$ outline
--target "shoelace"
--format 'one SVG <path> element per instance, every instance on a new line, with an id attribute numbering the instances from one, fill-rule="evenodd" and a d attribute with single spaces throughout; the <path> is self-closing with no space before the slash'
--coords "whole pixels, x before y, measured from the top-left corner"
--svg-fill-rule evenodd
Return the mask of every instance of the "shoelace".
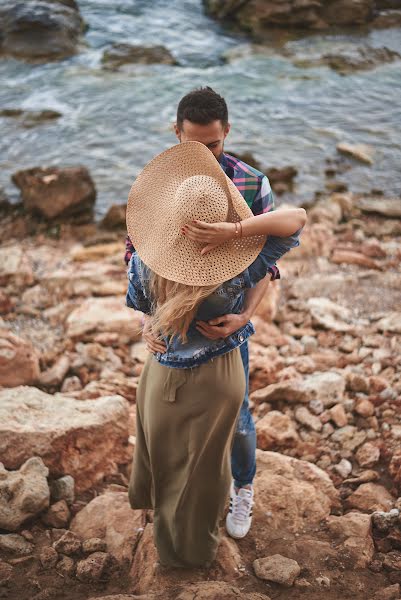
<path id="1" fill-rule="evenodd" d="M 234 495 L 233 502 L 233 513 L 232 518 L 237 521 L 244 521 L 249 518 L 249 514 L 253 504 L 253 496 L 252 491 L 243 488 L 237 493 L 239 494 Z"/>

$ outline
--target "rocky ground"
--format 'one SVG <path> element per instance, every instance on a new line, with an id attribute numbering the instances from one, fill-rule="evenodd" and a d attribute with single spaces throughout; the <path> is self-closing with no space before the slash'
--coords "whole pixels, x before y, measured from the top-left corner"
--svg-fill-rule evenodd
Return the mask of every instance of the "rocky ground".
<path id="1" fill-rule="evenodd" d="M 252 530 L 245 539 L 237 542 L 223 535 L 217 559 L 209 570 L 162 570 L 152 540 L 152 512 L 130 510 L 127 497 L 127 485 L 135 439 L 135 393 L 146 352 L 139 333 L 140 315 L 124 306 L 125 287 L 123 207 L 115 207 L 101 226 L 75 223 L 32 216 L 22 208 L 1 204 L 0 286 L 0 597 L 18 600 L 155 599 L 340 600 L 398 600 L 401 596 L 401 282 L 400 270 L 401 201 L 380 196 L 361 197 L 346 192 L 325 194 L 308 210 L 309 221 L 300 246 L 280 263 L 282 280 L 272 285 L 254 320 L 257 332 L 251 343 L 251 399 L 258 435 L 258 470 L 255 483 L 256 501 Z M 46 185 L 57 185 L 57 173 L 41 173 Z"/>

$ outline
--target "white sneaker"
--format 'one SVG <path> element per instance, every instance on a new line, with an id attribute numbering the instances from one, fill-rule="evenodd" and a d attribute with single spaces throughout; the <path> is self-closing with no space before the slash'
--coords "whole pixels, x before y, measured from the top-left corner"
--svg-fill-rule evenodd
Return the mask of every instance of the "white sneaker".
<path id="1" fill-rule="evenodd" d="M 253 488 L 240 488 L 236 494 L 234 484 L 232 481 L 230 492 L 230 502 L 229 511 L 226 518 L 226 528 L 229 535 L 236 539 L 240 539 L 246 536 L 250 528 L 252 520 L 253 492 Z"/>

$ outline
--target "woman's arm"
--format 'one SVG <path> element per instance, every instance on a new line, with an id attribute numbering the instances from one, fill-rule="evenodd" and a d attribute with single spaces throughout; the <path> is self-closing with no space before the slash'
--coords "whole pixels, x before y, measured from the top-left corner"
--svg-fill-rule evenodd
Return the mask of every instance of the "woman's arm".
<path id="1" fill-rule="evenodd" d="M 202 254 L 204 254 L 223 242 L 239 237 L 248 237 L 256 235 L 264 235 L 280 237 L 287 237 L 292 235 L 303 227 L 306 222 L 306 211 L 302 208 L 289 208 L 270 212 L 260 215 L 250 217 L 238 223 L 223 222 L 219 223 L 208 223 L 201 221 L 195 221 L 183 227 L 182 233 L 190 239 L 197 242 L 207 244 L 202 250 Z"/>

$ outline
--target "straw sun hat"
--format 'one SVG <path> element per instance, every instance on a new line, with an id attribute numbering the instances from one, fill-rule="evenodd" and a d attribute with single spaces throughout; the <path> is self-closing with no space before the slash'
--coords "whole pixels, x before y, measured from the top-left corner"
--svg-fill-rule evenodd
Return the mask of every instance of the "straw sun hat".
<path id="1" fill-rule="evenodd" d="M 189 285 L 205 286 L 222 283 L 239 274 L 252 263 L 260 252 L 265 242 L 265 235 L 229 240 L 218 246 L 205 255 L 201 255 L 202 244 L 191 240 L 181 234 L 181 227 L 193 220 L 201 220 L 209 223 L 226 221 L 235 222 L 251 217 L 252 213 L 239 191 L 226 175 L 210 150 L 202 143 L 191 141 L 178 144 L 158 155 L 146 165 L 135 181 L 130 190 L 127 207 L 127 231 L 140 259 L 154 272 L 167 279 Z"/>

